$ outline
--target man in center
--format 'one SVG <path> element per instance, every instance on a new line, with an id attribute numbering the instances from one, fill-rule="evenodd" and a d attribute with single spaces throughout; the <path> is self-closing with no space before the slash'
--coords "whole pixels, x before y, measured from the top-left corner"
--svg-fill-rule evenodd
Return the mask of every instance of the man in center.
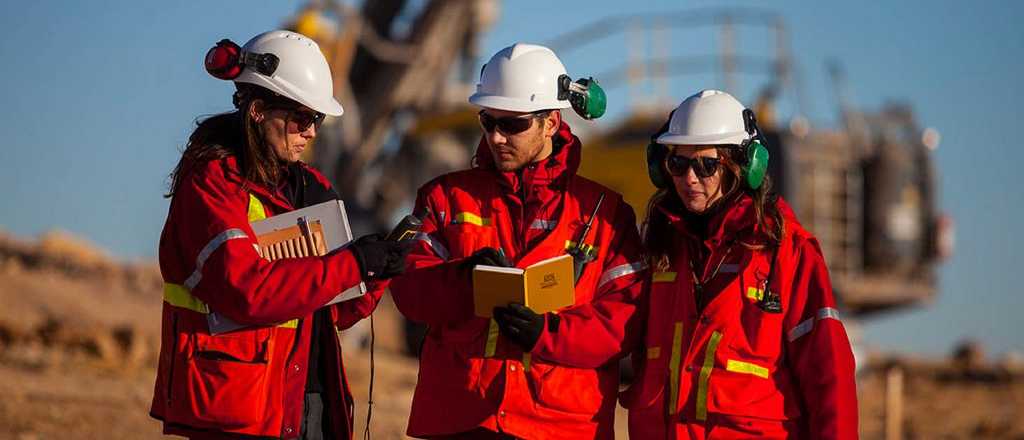
<path id="1" fill-rule="evenodd" d="M 619 381 L 618 360 L 631 349 L 627 340 L 641 328 L 636 321 L 645 270 L 633 209 L 616 192 L 576 174 L 581 160 L 581 144 L 564 120 L 560 110 L 570 108 L 570 95 L 579 106 L 587 91 L 570 82 L 562 62 L 547 47 L 519 43 L 497 52 L 482 70 L 480 81 L 469 102 L 481 108 L 479 117 L 482 135 L 472 168 L 440 176 L 419 189 L 415 213 L 424 221 L 418 243 L 408 258 L 406 276 L 394 280 L 390 288 L 398 309 L 409 319 L 429 326 L 420 356 L 420 368 L 407 434 L 424 438 L 609 438 L 613 438 L 614 411 Z M 575 285 L 575 305 L 541 315 L 517 303 L 495 309 L 493 319 L 475 316 L 471 269 L 479 264 L 525 267 L 537 262 L 568 253 L 570 249 L 583 249 L 585 263 Z M 588 221 L 591 225 L 582 246 L 576 246 Z"/>

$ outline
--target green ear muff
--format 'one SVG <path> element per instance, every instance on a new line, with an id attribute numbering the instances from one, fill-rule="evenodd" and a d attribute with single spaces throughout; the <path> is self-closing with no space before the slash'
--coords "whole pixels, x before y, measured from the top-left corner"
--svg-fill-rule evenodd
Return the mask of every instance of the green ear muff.
<path id="1" fill-rule="evenodd" d="M 558 99 L 568 99 L 574 111 L 581 117 L 588 120 L 596 119 L 602 116 L 606 112 L 607 99 L 606 95 L 602 87 L 592 78 L 585 78 L 572 82 L 568 75 L 562 74 L 558 80 L 559 88 Z"/>
<path id="2" fill-rule="evenodd" d="M 648 174 L 651 181 L 654 186 L 661 189 L 672 187 L 671 177 L 668 176 L 663 164 L 669 152 L 669 147 L 658 143 L 657 140 L 662 134 L 668 132 L 672 116 L 676 110 L 673 110 L 663 124 L 651 137 L 646 149 L 646 159 Z"/>
<path id="3" fill-rule="evenodd" d="M 742 177 L 747 187 L 753 190 L 757 190 L 762 185 L 766 173 L 769 160 L 769 153 L 759 140 L 752 140 L 746 147 L 746 162 L 742 169 Z"/>
<path id="4" fill-rule="evenodd" d="M 762 134 L 757 126 L 756 118 L 754 112 L 749 109 L 744 109 L 742 115 L 746 131 L 751 138 L 742 144 L 745 162 L 741 168 L 742 174 L 741 178 L 749 189 L 756 190 L 762 185 L 766 174 L 769 160 L 769 153 L 767 149 L 764 145 L 764 139 Z"/>
<path id="5" fill-rule="evenodd" d="M 658 188 L 667 188 L 671 186 L 671 179 L 666 173 L 663 165 L 668 153 L 668 148 L 664 145 L 651 141 L 646 148 L 646 159 L 648 175 L 653 185 Z"/>
<path id="6" fill-rule="evenodd" d="M 603 89 L 597 82 L 591 78 L 580 79 L 570 85 L 570 93 L 569 100 L 575 112 L 585 119 L 590 120 L 601 117 L 606 111 L 607 98 Z"/>

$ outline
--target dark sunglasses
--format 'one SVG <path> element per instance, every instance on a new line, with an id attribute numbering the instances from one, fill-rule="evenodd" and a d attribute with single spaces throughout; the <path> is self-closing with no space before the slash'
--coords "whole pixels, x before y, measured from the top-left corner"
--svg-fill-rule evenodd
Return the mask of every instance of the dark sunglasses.
<path id="1" fill-rule="evenodd" d="M 288 128 L 300 133 L 306 131 L 312 124 L 318 129 L 323 122 L 326 115 L 322 113 L 301 109 L 297 109 L 293 107 L 282 106 L 273 108 L 289 112 L 288 118 L 289 126 Z"/>
<path id="2" fill-rule="evenodd" d="M 492 116 L 481 110 L 478 114 L 481 125 L 488 132 L 493 132 L 496 126 L 502 133 L 509 135 L 514 135 L 523 132 L 531 127 L 534 119 L 542 115 L 537 113 L 532 113 L 524 115 L 498 118 Z"/>
<path id="3" fill-rule="evenodd" d="M 311 112 L 299 110 L 292 110 L 289 118 L 290 122 L 295 123 L 298 132 L 304 132 L 313 124 L 318 130 L 325 118 L 325 114 L 317 112 Z"/>
<path id="4" fill-rule="evenodd" d="M 714 157 L 706 157 L 690 158 L 679 155 L 671 155 L 666 158 L 666 167 L 669 173 L 674 176 L 684 176 L 689 168 L 693 168 L 695 175 L 700 178 L 707 178 L 713 176 L 716 172 L 720 164 L 720 158 Z"/>

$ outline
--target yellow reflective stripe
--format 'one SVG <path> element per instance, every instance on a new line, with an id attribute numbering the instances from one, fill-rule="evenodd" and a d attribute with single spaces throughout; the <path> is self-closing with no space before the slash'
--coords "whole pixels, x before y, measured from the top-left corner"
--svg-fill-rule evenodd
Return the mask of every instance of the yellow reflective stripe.
<path id="1" fill-rule="evenodd" d="M 524 353 L 522 358 L 523 368 L 525 372 L 529 372 L 530 370 L 531 363 L 532 359 L 532 357 L 530 353 Z"/>
<path id="2" fill-rule="evenodd" d="M 484 357 L 489 358 L 494 356 L 496 351 L 496 347 L 499 330 L 497 322 L 492 318 L 489 322 L 489 326 L 488 330 L 487 339 L 485 347 Z"/>
<path id="3" fill-rule="evenodd" d="M 727 361 L 726 370 L 728 371 L 749 374 L 767 379 L 769 375 L 769 371 L 767 368 L 751 363 L 731 359 Z"/>
<path id="4" fill-rule="evenodd" d="M 165 283 L 163 291 L 164 293 L 164 301 L 171 305 L 178 307 L 188 309 L 203 314 L 210 314 L 209 306 L 206 303 L 192 295 L 188 289 L 181 285 L 170 283 Z M 277 325 L 277 327 L 296 329 L 298 326 L 299 319 L 293 319 Z"/>
<path id="5" fill-rule="evenodd" d="M 721 332 L 714 331 L 711 336 L 706 349 L 704 361 L 700 373 L 698 385 L 696 408 L 696 420 L 705 421 L 707 416 L 707 403 L 709 378 L 713 368 L 715 355 L 716 350 L 722 336 Z"/>
<path id="6" fill-rule="evenodd" d="M 649 347 L 648 346 L 646 355 L 647 359 L 652 359 L 650 360 L 656 359 L 660 357 L 660 346 L 656 346 L 658 347 Z"/>
<path id="7" fill-rule="evenodd" d="M 483 218 L 476 214 L 468 212 L 462 212 L 456 214 L 453 218 L 453 223 L 464 223 L 471 224 L 479 226 L 490 226 L 491 222 L 489 218 Z"/>
<path id="8" fill-rule="evenodd" d="M 673 282 L 676 280 L 677 272 L 654 272 L 652 278 L 652 282 Z"/>
<path id="9" fill-rule="evenodd" d="M 669 369 L 670 371 L 670 398 L 667 405 L 668 415 L 674 414 L 678 402 L 678 398 L 680 377 L 679 368 L 680 368 L 682 335 L 683 326 L 683 322 L 675 322 L 674 329 L 672 347 Z"/>
<path id="10" fill-rule="evenodd" d="M 748 298 L 760 301 L 763 297 L 763 290 L 753 286 L 747 288 L 746 297 Z"/>
<path id="11" fill-rule="evenodd" d="M 265 209 L 262 203 L 258 198 L 251 194 L 249 194 L 249 200 L 247 212 L 247 218 L 249 222 L 259 221 L 267 218 Z M 293 319 L 278 325 L 278 327 L 294 329 L 298 327 L 299 319 Z"/>
<path id="12" fill-rule="evenodd" d="M 265 210 L 263 204 L 253 195 L 249 193 L 248 213 L 247 211 L 248 221 L 252 222 L 260 220 L 267 218 Z"/>
<path id="13" fill-rule="evenodd" d="M 587 255 L 591 255 L 597 252 L 599 248 L 591 244 L 584 244 L 582 250 Z M 565 240 L 565 249 L 568 250 L 575 248 L 577 242 L 569 240 Z"/>
<path id="14" fill-rule="evenodd" d="M 164 301 L 171 305 L 178 307 L 188 309 L 203 314 L 209 314 L 209 308 L 207 304 L 192 295 L 189 290 L 180 284 L 165 283 L 163 291 Z"/>

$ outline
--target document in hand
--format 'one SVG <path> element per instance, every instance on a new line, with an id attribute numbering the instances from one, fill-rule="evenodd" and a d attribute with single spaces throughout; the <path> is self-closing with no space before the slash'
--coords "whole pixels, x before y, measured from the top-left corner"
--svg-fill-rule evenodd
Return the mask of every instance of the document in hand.
<path id="1" fill-rule="evenodd" d="M 544 313 L 557 310 L 575 304 L 573 260 L 570 255 L 565 254 L 535 263 L 523 269 L 497 266 L 478 265 L 474 268 L 472 276 L 474 296 L 474 307 L 476 316 L 491 318 L 494 307 L 505 306 L 513 302 L 523 304 L 537 313 Z"/>
<path id="2" fill-rule="evenodd" d="M 295 258 L 316 255 L 323 255 L 346 246 L 353 239 L 343 202 L 339 200 L 332 200 L 250 223 L 250 225 L 257 236 L 258 251 L 263 258 L 271 261 L 283 258 Z M 210 333 L 216 334 L 246 327 L 212 311 L 207 316 Z M 364 282 L 340 293 L 325 305 L 329 305 L 358 297 L 367 292 Z M 279 293 L 287 296 L 288 291 Z"/>

